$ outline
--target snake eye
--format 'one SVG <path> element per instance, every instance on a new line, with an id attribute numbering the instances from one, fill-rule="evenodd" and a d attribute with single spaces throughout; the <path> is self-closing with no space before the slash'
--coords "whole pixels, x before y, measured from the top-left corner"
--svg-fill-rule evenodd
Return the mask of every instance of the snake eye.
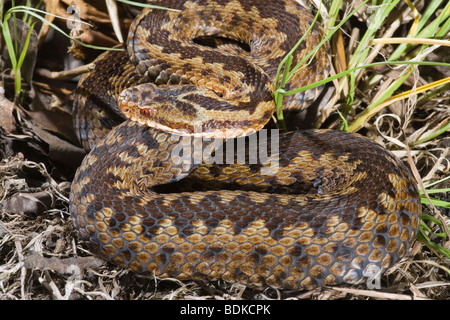
<path id="1" fill-rule="evenodd" d="M 150 111 L 147 109 L 141 109 L 140 112 L 141 115 L 145 117 L 149 117 L 150 115 Z"/>

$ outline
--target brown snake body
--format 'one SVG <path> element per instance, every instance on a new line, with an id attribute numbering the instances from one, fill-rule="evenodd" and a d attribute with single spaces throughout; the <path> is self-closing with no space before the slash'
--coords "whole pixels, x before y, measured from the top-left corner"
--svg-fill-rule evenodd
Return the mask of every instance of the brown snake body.
<path id="1" fill-rule="evenodd" d="M 294 1 L 174 1 L 151 2 L 182 11 L 144 10 L 134 21 L 128 39 L 128 52 L 110 52 L 102 55 L 95 61 L 95 69 L 80 81 L 75 106 L 75 124 L 84 147 L 92 148 L 74 177 L 70 199 L 70 212 L 81 237 L 103 258 L 135 271 L 183 280 L 194 279 L 223 280 L 293 289 L 309 289 L 317 286 L 356 282 L 388 268 L 405 255 L 416 235 L 421 211 L 418 191 L 409 171 L 398 159 L 375 142 L 349 133 L 325 130 L 294 131 L 279 136 L 278 168 L 274 175 L 261 174 L 267 164 L 194 165 L 172 161 L 180 146 L 192 146 L 199 142 L 192 137 L 236 137 L 258 131 L 268 122 L 274 110 L 272 98 L 274 76 L 279 62 L 309 27 L 312 17 Z M 293 88 L 324 78 L 328 62 L 325 50 L 321 50 L 308 66 L 291 80 L 289 87 Z M 300 108 L 316 96 L 317 92 L 306 92 L 286 100 L 286 109 Z M 294 57 L 294 64 L 318 42 L 319 31 L 315 29 Z M 208 46 L 193 41 L 199 38 L 220 40 Z M 210 144 L 200 140 L 204 152 Z M 119 108 L 131 119 L 126 121 Z M 274 142 L 269 140 L 269 151 Z"/>

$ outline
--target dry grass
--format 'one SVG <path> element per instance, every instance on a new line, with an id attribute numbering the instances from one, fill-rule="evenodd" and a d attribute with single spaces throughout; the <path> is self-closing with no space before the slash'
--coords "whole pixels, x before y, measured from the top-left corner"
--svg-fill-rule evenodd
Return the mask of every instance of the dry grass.
<path id="1" fill-rule="evenodd" d="M 0 175 L 0 299 L 188 299 L 192 300 L 203 299 L 228 300 L 247 299 L 450 299 L 450 260 L 426 247 L 417 241 L 408 257 L 382 277 L 382 290 L 368 290 L 364 285 L 350 288 L 324 288 L 306 292 L 284 292 L 269 288 L 252 289 L 241 285 L 225 283 L 181 282 L 176 280 L 142 277 L 106 263 L 94 257 L 79 243 L 68 212 L 68 197 L 71 179 L 77 162 L 76 157 L 64 156 L 68 152 L 72 155 L 80 151 L 66 146 L 73 143 L 73 134 L 70 129 L 70 94 L 75 82 L 57 81 L 38 75 L 46 74 L 42 70 L 35 73 L 33 98 L 12 103 L 13 98 L 8 88 L 10 80 L 4 61 L 0 66 L 6 91 L 0 90 L 1 111 L 0 118 L 0 148 L 1 152 Z M 427 141 L 414 144 L 410 143 L 430 134 L 449 120 L 450 93 L 448 84 L 432 88 L 419 95 L 409 95 L 407 99 L 400 99 L 379 110 L 362 124 L 359 132 L 384 145 L 416 169 L 424 185 L 448 176 L 450 164 L 450 138 L 447 132 Z M 353 121 L 400 76 L 401 68 L 379 66 L 357 74 L 351 108 L 347 113 L 347 120 Z M 359 32 L 366 27 L 366 12 L 362 11 L 359 15 L 346 24 L 333 38 L 333 62 L 337 72 L 344 70 L 349 62 L 349 56 L 360 40 Z M 316 126 L 338 129 L 342 122 L 336 111 L 344 112 L 351 87 L 336 80 L 333 84 L 339 93 L 331 95 L 331 100 L 325 103 L 320 116 L 316 121 Z M 417 67 L 394 93 L 398 94 L 450 76 L 449 67 Z M 407 14 L 401 23 L 394 19 L 393 24 L 398 23 L 396 30 L 386 25 L 379 29 L 379 35 L 394 34 L 398 37 L 405 37 L 413 21 Z M 93 6 L 87 6 L 98 28 L 105 31 L 109 17 Z M 51 64 L 52 54 L 41 47 L 38 58 L 39 68 L 60 68 Z M 448 62 L 448 48 L 435 48 L 427 60 Z M 372 43 L 374 50 L 384 57 L 389 57 L 397 45 Z M 439 214 L 424 205 L 424 212 L 437 215 L 449 225 L 449 209 L 441 209 Z M 67 16 L 61 3 L 51 8 L 49 0 L 48 11 Z M 449 249 L 448 239 L 429 235 L 433 241 Z M 433 232 L 444 232 L 438 225 L 428 222 Z M 68 43 L 56 41 L 62 48 L 60 55 L 64 56 Z M 106 28 L 107 41 L 114 42 L 111 30 Z M 436 195 L 449 202 L 449 192 Z M 448 180 L 435 187 L 450 187 Z M 419 6 L 420 13 L 426 9 Z M 66 164 L 73 160 L 76 164 Z"/>

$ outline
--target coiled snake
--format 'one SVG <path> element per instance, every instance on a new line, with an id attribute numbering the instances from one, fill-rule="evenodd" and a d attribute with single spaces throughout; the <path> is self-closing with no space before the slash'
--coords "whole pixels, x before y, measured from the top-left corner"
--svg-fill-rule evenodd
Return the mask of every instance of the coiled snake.
<path id="1" fill-rule="evenodd" d="M 294 0 L 252 1 L 201 0 L 187 1 L 152 1 L 152 3 L 180 11 L 144 9 L 131 26 L 127 42 L 127 51 L 112 51 L 97 57 L 94 70 L 80 79 L 75 102 L 75 127 L 84 146 L 91 150 L 74 177 L 70 199 L 70 211 L 81 238 L 103 258 L 135 271 L 184 280 L 191 279 L 224 280 L 291 289 L 309 289 L 317 286 L 356 282 L 388 268 L 405 255 L 416 235 L 421 211 L 418 191 L 408 169 L 396 158 L 377 143 L 350 133 L 326 130 L 296 131 L 279 135 L 279 139 L 265 139 L 260 133 L 258 141 L 267 142 L 267 149 L 272 151 L 270 159 L 276 159 L 276 170 L 268 174 L 262 171 L 272 168 L 270 161 L 247 164 L 239 162 L 239 149 L 229 148 L 235 136 L 245 136 L 258 131 L 269 121 L 274 111 L 273 84 L 278 65 L 312 23 L 312 16 Z M 290 80 L 287 90 L 325 78 L 329 61 L 325 49 L 320 49 L 312 61 Z M 294 54 L 293 66 L 320 41 L 321 31 L 314 27 Z M 299 109 L 311 102 L 319 91 L 307 91 L 284 100 L 285 109 Z M 220 145 L 209 146 L 220 138 L 227 138 L 226 151 L 232 153 L 231 164 L 217 164 L 228 155 L 219 155 Z M 195 150 L 206 155 L 208 150 L 216 164 L 197 164 Z M 246 156 L 256 155 L 249 136 Z"/>

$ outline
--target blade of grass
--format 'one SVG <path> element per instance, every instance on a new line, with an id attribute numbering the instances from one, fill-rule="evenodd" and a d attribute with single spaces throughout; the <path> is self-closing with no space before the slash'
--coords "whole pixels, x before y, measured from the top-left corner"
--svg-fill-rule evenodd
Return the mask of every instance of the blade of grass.
<path id="1" fill-rule="evenodd" d="M 17 27 L 16 15 L 14 12 L 12 16 L 13 17 L 13 21 L 14 33 L 16 35 L 18 34 Z M 14 40 L 14 49 L 17 54 L 18 50 L 18 46 L 17 37 L 15 37 Z M 12 6 L 15 7 L 15 1 L 12 1 Z"/>
<path id="2" fill-rule="evenodd" d="M 305 63 L 308 59 L 312 59 L 322 45 L 329 40 L 336 31 L 353 15 L 364 5 L 369 1 L 365 0 L 347 16 L 335 27 L 333 31 L 327 32 L 326 35 L 314 49 L 308 54 L 290 71 L 286 71 L 287 69 L 285 65 L 287 61 L 289 56 L 291 56 L 306 36 L 309 33 L 318 17 L 318 13 L 314 18 L 313 22 L 308 30 L 301 38 L 291 51 L 286 55 L 284 59 L 280 62 L 275 79 L 275 91 L 274 98 L 276 105 L 276 113 L 278 121 L 281 122 L 281 127 L 279 126 L 280 131 L 284 129 L 284 119 L 282 109 L 282 100 L 284 96 L 307 90 L 310 88 L 314 88 L 329 81 L 313 84 L 306 89 L 294 92 L 296 90 L 293 90 L 286 92 L 284 88 L 285 88 L 285 84 L 279 82 L 281 71 L 284 65 L 284 73 L 289 72 L 288 76 L 283 78 L 287 83 L 293 75 L 299 68 L 303 67 Z M 330 82 L 335 79 L 328 78 Z"/>
<path id="3" fill-rule="evenodd" d="M 307 36 L 314 26 L 318 18 L 319 12 L 318 12 L 310 26 L 305 33 L 296 44 L 282 60 L 279 65 L 277 71 L 277 73 L 275 79 L 275 88 L 279 88 L 284 90 L 285 85 L 288 80 L 287 75 L 289 73 L 289 69 L 285 67 L 288 60 L 290 58 L 292 63 L 292 57 L 293 53 L 297 50 L 298 46 L 302 43 L 306 36 Z M 284 67 L 282 79 L 286 80 L 283 84 L 283 82 L 279 82 L 281 70 L 283 69 L 283 67 Z M 298 65 L 304 64 L 303 63 L 307 60 L 306 56 L 303 60 L 298 63 Z"/>
<path id="4" fill-rule="evenodd" d="M 369 43 L 374 37 L 378 31 L 382 26 L 385 22 L 388 15 L 393 10 L 400 0 L 386 0 L 381 3 L 374 12 L 374 13 L 370 18 L 370 22 L 367 30 L 364 34 L 351 58 L 350 57 L 349 66 L 351 68 L 357 66 L 365 61 L 369 53 L 370 49 Z"/>
<path id="5" fill-rule="evenodd" d="M 34 12 L 36 12 L 49 15 L 66 20 L 67 18 L 46 12 L 35 8 L 31 8 L 23 6 L 18 6 L 7 11 L 22 12 L 28 12 L 28 14 L 40 20 L 40 21 L 49 25 L 57 31 L 69 38 L 75 42 L 86 47 L 95 49 L 104 50 L 111 50 L 120 51 L 124 50 L 120 48 L 115 48 L 96 46 L 87 44 L 80 41 L 72 37 L 66 33 L 60 28 L 55 24 L 49 21 L 42 16 Z"/>
<path id="6" fill-rule="evenodd" d="M 435 255 L 441 259 L 443 258 L 440 256 L 445 256 L 446 258 L 450 258 L 450 250 L 433 242 L 425 233 L 423 229 L 421 228 L 416 238 L 432 251 Z M 449 272 L 450 274 L 450 271 L 446 271 Z M 421 226 L 422 227 L 422 223 Z"/>
<path id="7" fill-rule="evenodd" d="M 316 54 L 316 53 L 323 44 L 328 41 L 335 32 L 353 15 L 364 5 L 369 1 L 367 0 L 363 2 L 347 16 L 336 26 L 334 30 L 328 33 L 313 50 L 300 61 L 289 74 L 287 81 L 289 81 L 292 76 L 299 68 L 303 66 L 306 61 Z M 304 37 L 302 37 L 293 49 L 287 55 L 292 55 L 295 50 L 302 41 Z M 279 70 L 281 70 L 282 66 L 286 62 L 287 57 L 284 58 L 280 64 Z M 292 94 L 293 91 L 288 91 L 283 94 L 286 95 Z M 277 80 L 279 79 L 278 72 L 277 75 L 275 84 L 278 84 Z M 308 29 L 308 30 L 312 29 L 312 26 Z M 311 88 L 317 87 L 316 85 Z M 306 35 L 308 33 L 305 33 L 305 37 Z M 301 90 L 300 92 L 305 90 Z"/>
<path id="8" fill-rule="evenodd" d="M 412 35 L 408 34 L 407 38 L 415 38 L 436 39 L 443 38 L 449 31 L 450 25 L 450 21 L 449 17 L 450 13 L 450 1 L 438 16 L 435 20 L 431 20 L 431 17 L 435 14 L 439 7 L 442 2 L 441 0 L 435 0 L 430 3 L 427 7 L 419 22 L 418 27 L 415 34 Z M 398 59 L 403 55 L 410 50 L 414 43 L 405 43 L 399 45 L 392 53 L 389 58 L 390 61 L 394 61 Z M 439 28 L 439 24 L 445 20 L 444 24 Z"/>
<path id="9" fill-rule="evenodd" d="M 427 190 L 427 193 L 430 194 L 443 193 L 450 192 L 450 188 L 446 188 L 442 189 L 435 189 Z"/>
<path id="10" fill-rule="evenodd" d="M 422 213 L 422 217 L 424 220 L 428 220 L 431 221 L 436 224 L 440 226 L 442 225 L 442 222 L 438 219 L 433 216 L 426 213 Z"/>
<path id="11" fill-rule="evenodd" d="M 17 36 L 12 41 L 11 31 L 9 27 L 9 22 L 12 16 L 15 30 L 17 29 L 16 14 L 21 12 L 27 15 L 32 16 L 41 21 L 48 24 L 56 30 L 70 38 L 64 31 L 57 26 L 35 12 L 41 13 L 42 15 L 50 14 L 42 10 L 25 6 L 14 6 L 8 10 L 3 18 L 2 25 L 2 32 L 5 43 L 8 49 L 8 52 L 12 67 L 12 73 L 15 79 L 15 91 L 16 97 L 21 91 L 21 68 L 25 59 L 26 54 L 34 27 L 34 23 L 31 24 L 21 52 L 18 59 L 17 56 L 19 53 Z M 79 40 L 73 39 L 76 42 L 82 44 Z M 98 49 L 98 47 L 86 45 L 88 47 L 94 47 Z M 50 15 L 65 19 L 61 17 L 51 14 Z M 108 50 L 111 48 L 104 48 L 103 49 Z M 17 35 L 17 31 L 14 32 Z"/>
<path id="12" fill-rule="evenodd" d="M 8 53 L 12 66 L 12 70 L 16 69 L 17 65 L 17 59 L 14 48 L 15 47 L 12 41 L 11 33 L 9 28 L 9 24 L 8 22 L 12 14 L 8 11 L 5 15 L 2 25 L 2 32 L 5 43 L 8 49 Z"/>
<path id="13" fill-rule="evenodd" d="M 286 125 L 285 125 L 283 112 L 282 103 L 284 95 L 281 93 L 285 92 L 284 88 L 289 80 L 289 73 L 290 69 L 293 59 L 293 53 L 297 50 L 298 46 L 302 43 L 304 39 L 310 32 L 314 26 L 318 18 L 320 10 L 318 11 L 313 21 L 308 29 L 296 44 L 283 59 L 280 63 L 278 67 L 277 72 L 275 79 L 275 88 L 274 99 L 276 106 L 276 116 L 278 121 L 277 124 L 278 128 L 282 131 L 286 131 Z M 280 73 L 283 68 L 283 74 L 280 83 Z M 301 64 L 306 60 L 305 58 L 297 64 L 299 65 Z M 317 46 L 318 51 L 319 46 Z"/>
<path id="14" fill-rule="evenodd" d="M 412 95 L 416 95 L 420 93 L 431 89 L 437 86 L 443 85 L 450 82 L 450 78 L 442 79 L 429 84 L 418 87 L 413 90 L 409 90 L 403 93 L 401 93 L 393 97 L 388 98 L 394 91 L 400 87 L 406 79 L 411 74 L 413 70 L 411 69 L 398 79 L 375 101 L 370 105 L 361 113 L 358 116 L 350 125 L 349 128 L 350 132 L 355 132 L 362 128 L 369 118 L 373 116 L 377 113 L 382 109 L 396 101 L 397 101 L 409 98 Z M 415 64 L 424 65 L 423 62 L 418 62 Z M 390 65 L 393 62 L 389 62 Z"/>
<path id="15" fill-rule="evenodd" d="M 326 22 L 327 23 L 327 27 L 325 31 L 326 35 L 327 34 L 334 28 L 336 28 L 335 25 L 339 15 L 339 11 L 341 7 L 343 1 L 341 0 L 335 0 L 337 1 L 332 1 L 331 6 L 329 10 L 329 17 Z"/>
<path id="16" fill-rule="evenodd" d="M 425 231 L 434 236 L 435 236 L 443 238 L 447 238 L 445 237 L 447 236 L 445 232 L 441 232 L 437 233 L 433 232 L 431 228 L 426 225 L 426 224 L 422 219 L 421 224 L 421 229 L 422 227 Z M 428 240 L 429 238 L 427 234 Z"/>
<path id="17" fill-rule="evenodd" d="M 426 190 L 427 189 L 435 185 L 443 182 L 449 179 L 450 179 L 450 175 L 446 177 L 437 181 L 431 183 L 425 186 Z"/>
<path id="18" fill-rule="evenodd" d="M 450 124 L 449 119 L 445 119 L 438 127 L 433 133 L 419 140 L 415 141 L 411 143 L 411 146 L 417 145 L 431 140 L 450 130 Z"/>
<path id="19" fill-rule="evenodd" d="M 24 61 L 28 48 L 35 23 L 32 23 L 29 30 L 28 31 L 27 36 L 17 63 L 18 69 L 20 71 Z M 19 75 L 20 76 L 15 78 L 16 85 L 15 92 L 18 93 L 21 91 L 21 76 Z"/>
<path id="20" fill-rule="evenodd" d="M 425 65 L 433 66 L 431 65 L 450 67 L 450 63 L 435 62 L 403 61 L 385 61 L 381 62 L 377 62 L 365 65 L 354 67 L 332 76 L 312 84 L 299 88 L 284 92 L 283 95 L 289 95 L 308 90 L 319 86 L 329 82 L 347 75 L 353 71 L 359 69 L 382 65 L 422 65 L 427 66 Z"/>
<path id="21" fill-rule="evenodd" d="M 146 7 L 155 9 L 159 9 L 177 12 L 182 11 L 177 9 L 168 8 L 161 6 L 153 5 L 142 3 L 137 2 L 133 1 L 125 0 L 116 0 L 118 1 L 127 4 L 139 7 Z"/>
<path id="22" fill-rule="evenodd" d="M 421 38 L 397 38 L 393 37 L 395 38 L 383 39 L 372 39 L 371 44 L 383 43 L 384 44 L 400 44 L 404 43 L 413 44 L 424 44 L 433 45 L 450 46 L 450 41 L 448 40 L 433 39 Z"/>
<path id="23" fill-rule="evenodd" d="M 431 198 L 432 201 L 434 205 L 445 208 L 450 208 L 450 202 L 433 198 Z M 425 204 L 430 204 L 430 201 L 428 199 L 424 198 L 423 200 L 422 198 L 422 203 Z"/>

